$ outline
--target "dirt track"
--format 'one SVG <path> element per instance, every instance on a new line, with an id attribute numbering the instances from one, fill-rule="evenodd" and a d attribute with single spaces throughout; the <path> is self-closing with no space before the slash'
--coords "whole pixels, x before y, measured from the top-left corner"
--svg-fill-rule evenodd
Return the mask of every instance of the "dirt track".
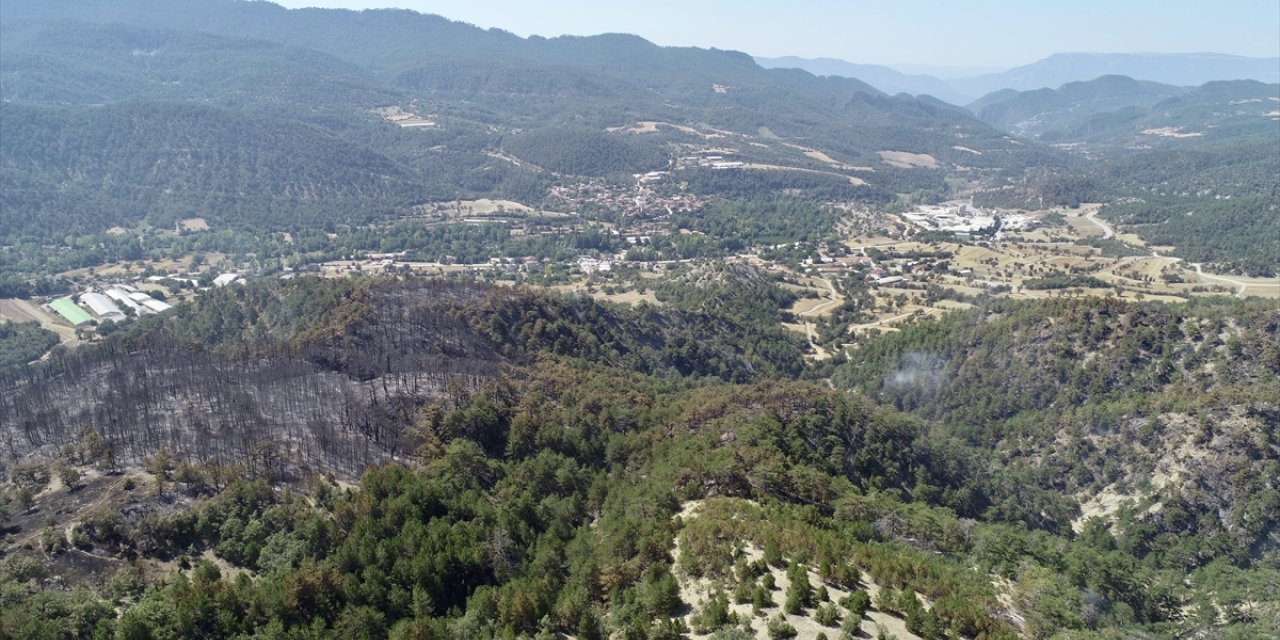
<path id="1" fill-rule="evenodd" d="M 63 344 L 73 344 L 78 342 L 75 329 L 57 321 L 54 317 L 35 304 L 25 300 L 15 299 L 0 299 L 0 318 L 20 323 L 33 321 L 39 323 L 41 327 L 54 332 L 58 334 Z"/>

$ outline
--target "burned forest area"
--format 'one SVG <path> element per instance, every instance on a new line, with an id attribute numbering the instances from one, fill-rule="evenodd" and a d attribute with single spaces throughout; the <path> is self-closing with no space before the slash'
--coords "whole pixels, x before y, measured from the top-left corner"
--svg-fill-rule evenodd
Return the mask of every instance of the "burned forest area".
<path id="1" fill-rule="evenodd" d="M 1094 0 L 1001 9 L 1021 32 L 977 42 L 982 7 L 955 6 L 942 13 L 870 3 L 778 6 L 761 32 L 756 7 L 653 4 L 631 34 L 527 36 L 407 9 L 322 9 L 244 0 L 4 0 L 0 11 L 0 640 L 1280 640 L 1280 88 L 1276 58 L 1228 54 L 1057 53 L 998 72 L 952 67 L 942 77 L 826 58 L 756 58 L 716 38 L 748 38 L 753 48 L 802 31 L 813 50 L 858 52 L 877 43 L 856 30 L 871 27 L 921 60 L 938 46 L 958 65 L 988 45 L 1013 54 L 1020 34 L 1049 47 L 1081 15 L 1129 26 L 1095 31 L 1118 51 L 1173 30 L 1186 12 L 1091 11 Z M 1237 16 L 1275 25 L 1263 8 L 1195 11 L 1197 27 L 1250 44 Z M 662 46 L 644 38 L 703 23 L 717 23 L 689 46 Z M 566 7 L 538 6 L 539 16 L 569 25 Z"/>

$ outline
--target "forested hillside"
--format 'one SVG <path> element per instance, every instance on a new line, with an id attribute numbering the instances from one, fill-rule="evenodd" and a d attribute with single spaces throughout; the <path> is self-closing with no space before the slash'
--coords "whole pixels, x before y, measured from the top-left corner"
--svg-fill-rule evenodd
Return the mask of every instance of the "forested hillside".
<path id="1" fill-rule="evenodd" d="M 1075 142 L 1111 150 L 1157 148 L 1178 149 L 1277 136 L 1277 128 L 1273 113 L 1280 98 L 1280 85 L 1248 81 L 1212 82 L 1157 102 L 1141 105 L 1137 101 L 1148 102 L 1151 97 L 1140 91 L 1131 93 L 1133 106 L 1111 111 L 1099 110 L 1076 118 L 1060 120 L 1057 128 L 1044 130 L 1039 137 L 1046 142 L 1063 143 Z"/>
<path id="2" fill-rule="evenodd" d="M 887 95 L 858 80 L 761 67 L 743 52 L 657 45 L 633 35 L 525 37 L 410 11 L 298 9 L 242 0 L 3 0 L 0 20 L 0 639 L 796 640 L 1253 640 L 1280 630 L 1280 290 L 1258 278 L 1280 272 L 1279 86 L 1243 80 L 1179 87 L 1110 76 L 1038 91 L 993 93 L 966 110 L 927 96 Z"/>
<path id="3" fill-rule="evenodd" d="M 855 155 L 890 148 L 951 156 L 957 128 L 972 149 L 996 149 L 1019 162 L 1035 162 L 1040 151 L 1006 143 L 1000 135 L 954 109 L 934 109 L 905 96 L 870 103 L 853 99 L 859 95 L 882 95 L 867 84 L 844 78 L 819 78 L 796 70 L 764 70 L 742 53 L 658 46 L 631 35 L 525 39 L 417 13 L 398 11 L 288 11 L 268 3 L 211 2 L 150 2 L 135 0 L 120 3 L 8 3 L 3 13 L 7 37 L 3 95 L 18 100 L 92 102 L 120 99 L 124 95 L 154 99 L 200 99 L 280 113 L 292 106 L 296 117 L 307 118 L 313 110 L 386 104 L 408 97 L 428 102 L 434 111 L 475 121 L 533 129 L 564 126 L 601 128 L 645 119 L 707 125 L 753 134 L 763 125 L 782 137 L 825 135 L 838 145 L 837 151 Z M 244 90 L 249 82 L 271 86 L 267 92 Z M 315 93 L 316 86 L 337 87 L 338 91 Z M 910 139 L 901 138 L 902 131 L 916 131 Z"/>
<path id="4" fill-rule="evenodd" d="M 17 324 L 6 320 L 0 324 L 0 367 L 8 367 L 26 364 L 36 360 L 59 342 L 58 337 L 55 333 L 39 327 L 36 323 Z"/>
<path id="5" fill-rule="evenodd" d="M 8 101 L 54 104 L 102 104 L 134 100 L 193 101 L 296 118 L 308 111 L 331 112 L 360 107 L 372 108 L 404 97 L 359 66 L 316 51 L 262 40 L 213 34 L 202 30 L 153 29 L 117 23 L 95 24 L 61 19 L 35 22 L 4 22 L 0 51 L 6 59 L 0 71 L 0 96 Z"/>
<path id="6" fill-rule="evenodd" d="M 1084 202 L 1106 202 L 1102 216 L 1142 236 L 1149 244 L 1175 247 L 1171 254 L 1223 271 L 1263 277 L 1280 273 L 1280 255 L 1259 238 L 1280 238 L 1280 216 L 1275 215 L 1276 194 L 1280 192 L 1280 156 L 1274 152 L 1280 142 L 1280 123 L 1275 116 L 1280 100 L 1280 86 L 1250 81 L 1212 82 L 1189 90 L 1110 77 L 1049 90 L 992 94 L 971 106 L 985 121 L 1097 156 L 1093 161 L 1067 170 L 1042 172 L 1032 188 L 989 193 L 994 202 L 1017 203 L 1014 193 L 1072 206 Z M 1129 106 L 1107 110 L 1120 102 Z"/>
<path id="7" fill-rule="evenodd" d="M 1280 462 L 1280 443 L 1276 439 L 1280 383 L 1280 317 L 1269 303 L 1196 302 L 1170 308 L 1093 299 L 1037 303 L 1003 303 L 908 328 L 856 351 L 833 375 L 837 383 L 864 391 L 868 396 L 937 421 L 947 433 L 979 448 L 995 450 L 1007 464 L 992 484 L 1013 489 L 1017 499 L 1005 502 L 993 495 L 988 509 L 1027 520 L 1028 525 L 1060 529 L 1077 516 L 1071 495 L 1089 495 L 1114 486 L 1149 492 L 1156 504 L 1177 505 L 1199 524 L 1150 522 L 1175 535 L 1183 526 L 1203 534 L 1194 544 L 1209 544 L 1216 552 L 1183 548 L 1169 553 L 1209 556 L 1226 552 L 1240 559 L 1276 543 L 1277 514 L 1270 508 L 1277 486 L 1265 470 Z M 1197 563 L 1181 555 L 1175 562 Z"/>
<path id="8" fill-rule="evenodd" d="M 317 637 L 478 638 L 564 633 L 582 637 L 672 638 L 716 632 L 718 638 L 773 637 L 797 626 L 848 637 L 893 621 L 917 637 L 1184 637 L 1216 630 L 1245 639 L 1275 627 L 1280 611 L 1266 592 L 1280 577 L 1276 554 L 1280 317 L 1266 304 L 1219 301 L 1173 306 L 1088 300 L 994 304 L 884 336 L 835 364 L 835 384 L 857 386 L 857 394 L 793 380 L 793 350 L 762 351 L 737 338 L 774 325 L 788 298 L 765 277 L 731 270 L 699 272 L 659 293 L 670 309 L 624 309 L 515 289 L 419 280 L 296 281 L 219 291 L 172 317 L 137 323 L 95 347 L 5 374 L 7 516 L 34 551 L 10 546 L 0 568 L 8 592 L 0 620 L 21 637 L 117 633 L 129 638 L 308 633 Z M 357 489 L 342 489 L 324 476 L 349 477 L 367 466 Z M 164 415 L 175 406 L 201 407 L 189 422 Z M 67 592 L 40 580 L 56 573 L 80 590 Z M 713 304 L 736 291 L 754 304 Z M 43 522 L 30 509 L 50 504 Z"/>
<path id="9" fill-rule="evenodd" d="M 277 473 L 304 474 L 318 470 L 341 471 L 354 478 L 364 466 L 403 455 L 414 448 L 404 434 L 425 398 L 443 394 L 452 380 L 472 389 L 496 377 L 504 364 L 526 363 L 540 351 L 588 359 L 647 373 L 746 380 L 765 375 L 797 375 L 801 366 L 799 342 L 765 323 L 719 313 L 712 322 L 703 311 L 667 312 L 604 308 L 589 299 L 568 301 L 527 292 L 434 282 L 340 282 L 326 285 L 314 281 L 238 288 L 202 297 L 198 304 L 168 319 L 149 318 L 100 347 L 60 354 L 31 373 L 8 372 L 0 415 L 15 454 L 77 442 L 87 427 L 111 441 L 115 464 L 134 464 L 163 448 L 179 456 L 224 463 L 254 457 L 262 443 L 270 442 Z M 135 427 L 144 417 L 150 428 L 142 434 Z M 709 341 L 716 325 L 726 330 Z"/>
<path id="10" fill-rule="evenodd" d="M 165 103 L 123 103 L 100 107 L 40 107 L 6 102 L 0 109 L 5 125 L 0 151 L 5 216 L 0 223 L 0 236 L 58 238 L 144 222 L 168 229 L 180 218 L 202 217 L 238 229 L 270 229 L 368 222 L 439 194 L 422 185 L 402 166 L 378 153 L 304 124 L 246 116 L 202 106 Z"/>
<path id="11" fill-rule="evenodd" d="M 1110 163 L 1101 174 L 1099 184 L 1112 185 L 1110 192 L 1126 194 L 1104 208 L 1101 215 L 1134 230 L 1153 244 L 1175 246 L 1177 254 L 1192 262 L 1202 262 L 1222 269 L 1264 277 L 1280 273 L 1280 257 L 1264 239 L 1280 237 L 1280 217 L 1277 213 L 1277 198 L 1280 194 L 1280 154 L 1272 153 L 1275 140 L 1264 139 L 1185 150 L 1154 151 Z"/>
<path id="12" fill-rule="evenodd" d="M 552 183 L 680 167 L 676 180 L 698 196 L 844 201 L 877 208 L 900 202 L 937 202 L 979 189 L 977 201 L 1014 207 L 1102 200 L 1152 206 L 1113 215 L 1154 242 L 1176 245 L 1175 255 L 1216 268 L 1255 275 L 1275 274 L 1275 261 L 1241 240 L 1274 232 L 1266 209 L 1275 154 L 1257 152 L 1274 138 L 1276 86 L 1250 81 L 1213 82 L 1191 90 L 1113 76 L 1033 92 L 992 94 L 973 106 L 985 120 L 1069 149 L 1106 156 L 1101 163 L 1010 136 L 935 98 L 886 95 L 855 79 L 816 76 L 794 69 L 762 69 L 745 53 L 658 46 L 634 36 L 527 38 L 407 11 L 289 10 L 264 2 L 17 0 L 0 8 L 1 96 L 6 100 L 4 190 L 7 277 L 25 281 L 48 274 L 30 265 L 73 267 L 143 254 L 115 246 L 133 240 L 101 234 L 114 226 L 139 236 L 185 217 L 203 217 L 218 230 L 300 232 L 303 228 L 377 225 L 414 216 L 416 205 L 480 197 L 509 199 L 533 206 L 548 201 Z M 1252 165 L 1226 177 L 1211 195 L 1190 190 L 1203 174 L 1178 158 L 1199 152 L 1237 158 Z M 751 169 L 722 172 L 706 168 L 713 153 Z M 266 252 L 240 236 L 219 243 L 246 253 Z M 1163 182 L 1146 181 L 1148 168 L 1168 175 Z M 1243 179 L 1262 187 L 1226 189 Z M 1170 211 L 1201 212 L 1184 220 Z"/>
<path id="13" fill-rule="evenodd" d="M 1153 149 L 1097 162 L 1085 174 L 1046 180 L 1045 191 L 1063 205 L 1094 201 L 1107 202 L 1100 215 L 1144 237 L 1149 244 L 1172 246 L 1172 254 L 1216 270 L 1265 277 L 1280 273 L 1280 256 L 1265 239 L 1280 237 L 1280 216 L 1276 216 L 1280 181 L 1280 156 L 1272 152 L 1280 138 L 1280 128 L 1272 133 L 1213 144 L 1190 145 L 1186 148 Z"/>
<path id="14" fill-rule="evenodd" d="M 1056 90 L 1048 88 L 1021 92 L 1009 88 L 984 96 L 966 107 L 980 119 L 1000 129 L 1034 137 L 1078 126 L 1083 121 L 1091 121 L 1097 114 L 1128 109 L 1136 111 L 1188 92 L 1186 88 L 1135 80 L 1126 76 L 1109 75 L 1089 81 L 1064 84 Z"/>

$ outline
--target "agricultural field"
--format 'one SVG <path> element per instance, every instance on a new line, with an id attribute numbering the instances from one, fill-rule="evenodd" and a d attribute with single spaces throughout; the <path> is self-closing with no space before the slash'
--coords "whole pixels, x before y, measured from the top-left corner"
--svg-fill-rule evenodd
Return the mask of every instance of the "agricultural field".
<path id="1" fill-rule="evenodd" d="M 27 300 L 13 299 L 0 299 L 0 320 L 18 323 L 36 322 L 42 328 L 55 333 L 59 336 L 60 342 L 65 345 L 74 345 L 79 341 L 76 330 L 46 311 L 37 304 Z"/>

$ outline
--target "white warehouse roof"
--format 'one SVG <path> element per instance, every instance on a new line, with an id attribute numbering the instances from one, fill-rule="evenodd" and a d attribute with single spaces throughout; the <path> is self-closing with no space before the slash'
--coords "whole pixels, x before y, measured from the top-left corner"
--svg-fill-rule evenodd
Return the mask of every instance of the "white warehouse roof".
<path id="1" fill-rule="evenodd" d="M 107 297 L 98 293 L 85 293 L 80 296 L 81 303 L 87 306 L 92 313 L 103 320 L 115 321 L 124 319 L 124 313 Z"/>
<path id="2" fill-rule="evenodd" d="M 150 297 L 149 299 L 141 302 L 144 307 L 156 313 L 162 312 L 172 308 L 172 306 L 162 301 Z"/>

